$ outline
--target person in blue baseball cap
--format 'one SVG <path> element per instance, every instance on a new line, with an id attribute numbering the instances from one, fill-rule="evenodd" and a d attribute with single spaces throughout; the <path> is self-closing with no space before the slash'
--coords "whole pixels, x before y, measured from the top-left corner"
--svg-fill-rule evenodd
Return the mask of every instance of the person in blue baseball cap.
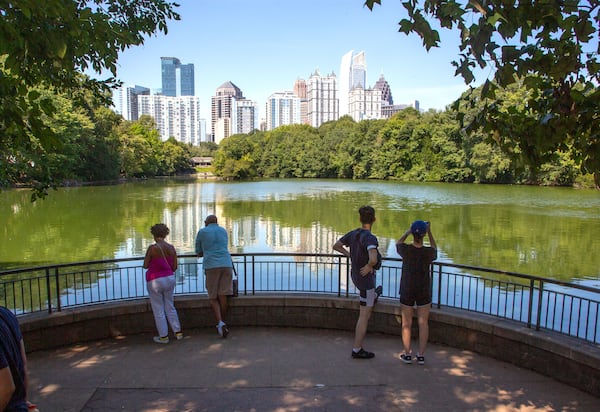
<path id="1" fill-rule="evenodd" d="M 411 331 L 414 312 L 416 308 L 419 330 L 419 350 L 416 356 L 418 364 L 423 365 L 425 361 L 425 352 L 429 334 L 428 320 L 432 301 L 431 288 L 431 264 L 437 257 L 437 247 L 431 231 L 431 224 L 422 220 L 417 220 L 412 223 L 410 227 L 400 238 L 396 244 L 396 250 L 402 258 L 402 267 L 400 287 L 400 299 L 402 323 L 402 338 L 404 350 L 400 357 L 403 362 L 407 364 L 412 363 L 411 344 Z M 409 244 L 404 242 L 412 234 L 413 242 Z M 424 245 L 425 235 L 429 240 L 429 246 Z"/>

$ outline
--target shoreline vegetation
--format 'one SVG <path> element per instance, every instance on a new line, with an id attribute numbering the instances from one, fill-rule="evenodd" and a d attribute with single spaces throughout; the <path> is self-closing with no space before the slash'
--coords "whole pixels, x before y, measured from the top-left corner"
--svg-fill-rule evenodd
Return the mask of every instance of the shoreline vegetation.
<path id="1" fill-rule="evenodd" d="M 184 181 L 205 180 L 226 180 L 216 176 L 210 172 L 195 172 L 197 173 L 192 173 L 169 176 L 134 177 L 122 177 L 118 179 L 93 181 L 70 180 L 66 180 L 57 185 L 56 188 L 80 187 L 89 186 L 107 186 L 123 184 L 135 182 L 140 182 L 150 180 L 180 180 Z M 1 189 L 32 189 L 33 185 L 23 184 L 17 184 L 4 188 Z"/>
<path id="2" fill-rule="evenodd" d="M 51 189 L 75 187 L 109 186 L 153 180 L 169 180 L 192 181 L 202 180 L 221 181 L 230 181 L 234 180 L 241 181 L 249 181 L 265 179 L 281 179 L 276 177 L 256 177 L 241 179 L 237 179 L 220 176 L 208 171 L 202 171 L 193 173 L 181 174 L 169 176 L 131 177 L 122 177 L 118 179 L 93 181 L 71 180 L 65 180 Z M 472 182 L 427 182 L 430 183 L 461 183 L 501 185 L 515 185 L 549 187 L 562 187 L 559 185 L 545 185 L 533 183 L 494 183 Z M 593 184 L 593 177 L 590 175 L 588 180 L 581 182 L 574 182 L 570 187 L 574 189 L 596 189 Z M 15 184 L 8 187 L 0 187 L 0 194 L 3 190 L 16 189 L 33 189 L 34 186 L 30 184 Z M 426 182 L 408 181 L 398 180 L 368 179 L 366 180 L 387 181 L 395 181 L 399 183 L 428 183 Z M 314 178 L 306 177 L 306 179 L 337 179 L 335 178 Z M 288 179 L 303 179 L 295 177 L 288 177 Z"/>
<path id="3" fill-rule="evenodd" d="M 144 115 L 137 121 L 127 121 L 102 106 L 91 113 L 80 113 L 76 120 L 69 117 L 76 103 L 65 97 L 47 93 L 48 97 L 54 98 L 63 105 L 64 111 L 59 111 L 53 121 L 63 126 L 64 135 L 53 153 L 28 161 L 23 154 L 4 179 L 0 172 L 0 187 L 31 187 L 33 200 L 47 195 L 50 188 L 61 187 L 115 184 L 152 178 L 188 176 L 228 180 L 239 180 L 297 178 L 318 178 L 410 182 L 513 184 L 586 188 L 600 188 L 596 174 L 588 173 L 576 161 L 570 151 L 556 152 L 540 157 L 536 163 L 529 162 L 519 147 L 501 149 L 490 136 L 482 132 L 466 134 L 457 118 L 460 113 L 452 110 L 420 112 L 411 108 L 405 109 L 386 119 L 355 121 L 349 116 L 314 127 L 302 124 L 281 126 L 276 129 L 229 136 L 218 143 L 202 142 L 197 146 L 180 142 L 172 138 L 162 142 L 153 118 Z M 193 158 L 213 159 L 207 164 L 194 164 Z M 80 127 L 87 121 L 88 127 Z"/>

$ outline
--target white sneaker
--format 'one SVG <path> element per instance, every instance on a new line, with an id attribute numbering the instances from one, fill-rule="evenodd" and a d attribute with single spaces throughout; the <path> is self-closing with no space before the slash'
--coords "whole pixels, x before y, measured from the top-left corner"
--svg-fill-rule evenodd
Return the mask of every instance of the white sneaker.
<path id="1" fill-rule="evenodd" d="M 164 337 L 154 336 L 153 339 L 155 343 L 163 344 L 167 344 L 169 343 L 169 339 L 168 337 Z"/>
<path id="2" fill-rule="evenodd" d="M 226 338 L 229 332 L 226 324 L 224 323 L 216 326 L 218 331 L 218 333 L 222 338 Z"/>

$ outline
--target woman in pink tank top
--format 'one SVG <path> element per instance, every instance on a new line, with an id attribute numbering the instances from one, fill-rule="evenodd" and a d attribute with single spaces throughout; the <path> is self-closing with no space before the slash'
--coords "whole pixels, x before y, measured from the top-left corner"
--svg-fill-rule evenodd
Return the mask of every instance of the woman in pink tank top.
<path id="1" fill-rule="evenodd" d="M 150 230 L 154 238 L 155 243 L 148 247 L 144 260 L 143 267 L 147 269 L 146 276 L 147 288 L 158 334 L 153 338 L 156 343 L 169 343 L 168 328 L 169 324 L 177 340 L 184 338 L 177 312 L 174 305 L 174 290 L 176 282 L 174 273 L 177 268 L 177 254 L 175 248 L 164 240 L 169 233 L 169 228 L 164 224 L 160 223 L 152 226 Z"/>

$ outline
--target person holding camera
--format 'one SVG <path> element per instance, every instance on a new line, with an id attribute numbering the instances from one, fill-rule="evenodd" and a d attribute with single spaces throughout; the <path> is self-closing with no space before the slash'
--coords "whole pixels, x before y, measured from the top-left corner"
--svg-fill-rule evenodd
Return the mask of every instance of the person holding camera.
<path id="1" fill-rule="evenodd" d="M 397 253 L 403 258 L 400 287 L 400 299 L 402 323 L 402 338 L 404 350 L 400 357 L 405 364 L 412 364 L 411 343 L 411 330 L 415 307 L 418 321 L 419 333 L 419 342 L 416 360 L 422 366 L 425 362 L 425 352 L 429 334 L 428 320 L 432 301 L 431 274 L 431 264 L 437 257 L 437 247 L 431 231 L 430 223 L 417 219 L 411 226 L 400 238 L 396 244 Z M 424 246 L 424 238 L 427 234 L 430 246 Z M 404 242 L 412 234 L 413 242 L 409 244 Z"/>

